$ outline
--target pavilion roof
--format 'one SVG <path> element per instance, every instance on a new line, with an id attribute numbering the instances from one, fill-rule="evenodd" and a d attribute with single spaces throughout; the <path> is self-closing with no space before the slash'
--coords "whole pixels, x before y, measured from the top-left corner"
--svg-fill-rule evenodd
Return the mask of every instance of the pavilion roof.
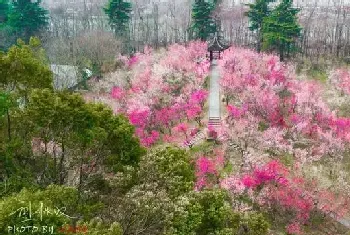
<path id="1" fill-rule="evenodd" d="M 208 51 L 222 51 L 228 48 L 228 46 L 219 41 L 218 37 L 216 35 L 210 43 L 209 43 L 208 47 Z"/>

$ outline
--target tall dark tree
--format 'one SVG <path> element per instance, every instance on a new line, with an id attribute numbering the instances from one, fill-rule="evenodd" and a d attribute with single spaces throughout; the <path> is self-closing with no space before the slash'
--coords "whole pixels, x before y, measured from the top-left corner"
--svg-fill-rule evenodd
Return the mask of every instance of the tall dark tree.
<path id="1" fill-rule="evenodd" d="M 13 44 L 14 44 L 16 39 L 13 34 L 14 34 L 12 29 L 9 27 L 8 22 L 8 16 L 10 8 L 9 0 L 0 0 L 0 51 L 5 51 Z"/>
<path id="2" fill-rule="evenodd" d="M 194 39 L 199 39 L 203 41 L 207 39 L 210 35 L 216 31 L 215 21 L 212 16 L 212 14 L 215 8 L 217 1 L 212 1 L 214 2 L 202 0 L 196 0 L 192 8 L 192 19 L 193 21 L 191 29 L 194 34 Z"/>
<path id="3" fill-rule="evenodd" d="M 4 25 L 7 20 L 8 13 L 9 9 L 9 4 L 8 0 L 0 0 L 0 28 Z"/>
<path id="4" fill-rule="evenodd" d="M 285 56 L 290 54 L 295 48 L 295 43 L 297 39 L 301 36 L 301 28 L 298 22 L 297 15 L 300 10 L 292 6 L 293 2 L 292 0 L 282 0 L 280 4 L 274 9 L 268 17 L 264 18 L 263 25 L 263 29 L 264 45 L 265 47 L 279 52 L 281 62 L 285 60 Z"/>
<path id="5" fill-rule="evenodd" d="M 263 26 L 263 20 L 269 15 L 271 11 L 269 8 L 269 3 L 274 2 L 276 1 L 274 0 L 256 0 L 255 3 L 250 4 L 246 4 L 251 9 L 245 13 L 249 18 L 250 24 L 249 29 L 252 31 L 256 31 L 257 33 L 257 43 L 256 48 L 259 53 L 260 53 L 263 40 L 262 28 Z"/>
<path id="6" fill-rule="evenodd" d="M 132 10 L 132 6 L 130 2 L 127 2 L 123 0 L 110 0 L 106 7 L 105 9 L 104 7 L 104 12 L 108 15 L 109 19 L 109 23 L 111 27 L 115 32 L 117 36 L 125 37 L 127 32 L 128 32 L 128 25 L 131 17 L 130 14 Z"/>
<path id="7" fill-rule="evenodd" d="M 47 27 L 48 23 L 48 11 L 40 6 L 41 0 L 34 1 L 28 0 L 14 0 L 8 16 L 8 24 L 17 35 L 16 36 L 23 39 L 28 42 L 31 36 L 37 36 L 40 31 Z"/>

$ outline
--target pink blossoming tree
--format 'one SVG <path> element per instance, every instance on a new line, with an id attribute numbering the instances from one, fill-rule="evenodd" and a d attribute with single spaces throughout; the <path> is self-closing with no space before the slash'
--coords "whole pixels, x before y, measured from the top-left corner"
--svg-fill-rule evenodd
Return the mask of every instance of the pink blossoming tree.
<path id="1" fill-rule="evenodd" d="M 308 221 L 310 213 L 314 209 L 324 211 L 326 207 L 319 206 L 326 201 L 336 212 L 338 216 L 344 215 L 344 210 L 349 210 L 344 197 L 335 200 L 343 203 L 341 207 L 337 206 L 329 200 L 333 194 L 326 190 L 329 195 L 325 198 L 320 188 L 314 191 L 310 192 L 306 182 L 301 175 L 300 167 L 307 163 L 318 161 L 325 157 L 339 158 L 349 146 L 350 118 L 338 117 L 336 112 L 332 110 L 322 98 L 325 89 L 315 81 L 298 80 L 292 68 L 285 64 L 279 62 L 277 57 L 264 54 L 259 54 L 249 50 L 232 47 L 224 52 L 223 59 L 219 63 L 222 73 L 221 86 L 227 102 L 227 114 L 224 125 L 228 138 L 229 143 L 234 143 L 244 150 L 248 151 L 243 157 L 244 165 L 250 166 L 242 171 L 247 173 L 239 176 L 234 175 L 222 181 L 221 186 L 236 192 L 242 192 L 242 184 L 250 192 L 260 192 L 256 198 L 253 193 L 248 193 L 254 200 L 267 207 L 276 203 L 286 210 L 293 210 L 296 216 L 287 227 L 288 232 L 300 235 L 302 225 Z M 281 158 L 287 155 L 292 156 L 295 176 L 280 162 L 272 159 Z M 345 91 L 348 74 L 344 72 L 339 73 L 338 85 Z M 319 202 L 317 206 L 313 205 L 315 199 Z"/>
<path id="2" fill-rule="evenodd" d="M 144 53 L 137 53 L 126 62 L 129 72 L 125 75 L 128 82 L 122 86 L 113 86 L 111 89 L 111 96 L 115 102 L 119 103 L 119 109 L 115 110 L 118 113 L 123 113 L 128 117 L 130 121 L 137 129 L 137 135 L 145 146 L 150 146 L 154 144 L 158 141 L 169 141 L 178 143 L 182 143 L 188 139 L 190 133 L 187 133 L 187 129 L 200 127 L 202 124 L 204 104 L 209 93 L 203 87 L 204 81 L 209 71 L 209 64 L 205 58 L 206 52 L 206 45 L 201 42 L 193 42 L 186 46 L 176 44 L 160 52 L 155 52 L 150 48 L 146 48 Z M 187 128 L 179 128 L 179 127 L 189 126 Z"/>

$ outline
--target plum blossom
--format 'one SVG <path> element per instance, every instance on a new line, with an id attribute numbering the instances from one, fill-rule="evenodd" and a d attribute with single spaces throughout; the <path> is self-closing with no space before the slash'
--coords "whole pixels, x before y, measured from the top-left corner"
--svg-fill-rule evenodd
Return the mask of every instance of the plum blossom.
<path id="1" fill-rule="evenodd" d="M 303 234 L 302 231 L 301 227 L 299 223 L 293 223 L 289 224 L 286 228 L 287 232 L 290 234 L 295 235 L 299 235 Z"/>
<path id="2" fill-rule="evenodd" d="M 111 95 L 113 99 L 121 99 L 125 96 L 125 92 L 122 88 L 118 87 L 113 87 L 112 92 L 111 90 Z"/>

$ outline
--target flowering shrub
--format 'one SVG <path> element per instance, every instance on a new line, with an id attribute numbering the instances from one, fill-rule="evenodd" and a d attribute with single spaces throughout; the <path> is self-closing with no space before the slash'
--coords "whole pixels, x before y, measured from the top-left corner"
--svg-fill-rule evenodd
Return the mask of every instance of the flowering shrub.
<path id="1" fill-rule="evenodd" d="M 350 71 L 344 68 L 342 69 L 338 69 L 331 72 L 330 77 L 330 82 L 335 85 L 336 88 L 342 92 L 348 95 L 350 95 Z"/>
<path id="2" fill-rule="evenodd" d="M 196 169 L 196 184 L 195 188 L 196 190 L 200 190 L 204 188 L 209 188 L 218 183 L 220 175 L 220 171 L 224 168 L 225 164 L 224 151 L 223 151 L 219 148 L 214 148 L 212 156 L 208 157 L 204 156 L 200 156 L 196 158 L 196 163 L 195 161 Z"/>
<path id="3" fill-rule="evenodd" d="M 208 137 L 215 140 L 216 138 L 217 140 L 218 134 L 216 130 L 213 126 L 208 126 Z"/>
<path id="4" fill-rule="evenodd" d="M 287 226 L 287 231 L 292 234 L 301 234 L 301 226 L 309 220 L 311 211 L 312 212 L 315 208 L 327 214 L 331 211 L 335 211 L 339 217 L 343 216 L 345 211 L 349 210 L 349 199 L 343 196 L 334 194 L 328 191 L 317 189 L 317 185 L 315 183 L 311 188 L 309 183 L 304 179 L 294 175 L 280 162 L 276 160 L 273 160 L 261 167 L 256 167 L 252 172 L 242 175 L 240 179 L 234 177 L 226 179 L 221 183 L 223 187 L 237 194 L 243 194 L 248 190 L 253 190 L 259 193 L 252 197 L 255 201 L 263 206 L 270 207 L 276 203 L 286 210 L 292 211 L 295 215 L 293 222 Z"/>
<path id="5" fill-rule="evenodd" d="M 214 161 L 208 158 L 204 157 L 199 157 L 196 161 L 196 169 L 197 167 L 196 175 L 197 179 L 196 188 L 199 189 L 200 189 L 207 185 L 207 178 L 205 178 L 209 175 L 216 175 L 217 173 L 216 166 Z"/>
<path id="6" fill-rule="evenodd" d="M 145 48 L 144 53 L 137 53 L 125 62 L 130 72 L 126 74 L 128 77 L 128 84 L 111 87 L 111 96 L 119 105 L 116 112 L 126 114 L 130 121 L 137 129 L 136 135 L 141 139 L 142 144 L 149 147 L 161 140 L 179 143 L 184 143 L 183 138 L 188 138 L 187 128 L 202 125 L 202 116 L 204 104 L 208 95 L 207 91 L 203 89 L 204 78 L 208 75 L 209 69 L 209 63 L 204 59 L 206 54 L 206 45 L 201 42 L 193 42 L 186 46 L 176 44 L 169 47 L 166 51 L 160 52 L 155 52 L 150 48 Z"/>
<path id="7" fill-rule="evenodd" d="M 221 88 L 227 99 L 227 116 L 225 120 L 225 126 L 229 141 L 235 142 L 244 149 L 251 149 L 252 154 L 244 154 L 243 163 L 249 166 L 242 175 L 235 174 L 221 181 L 221 186 L 230 190 L 237 195 L 247 192 L 249 197 L 266 207 L 273 205 L 278 205 L 282 208 L 293 212 L 295 217 L 286 228 L 290 234 L 300 234 L 302 230 L 302 225 L 308 221 L 311 211 L 316 209 L 326 213 L 333 210 L 339 217 L 349 210 L 346 197 L 338 196 L 328 190 L 323 190 L 315 183 L 311 190 L 307 181 L 299 175 L 300 171 L 296 170 L 293 174 L 279 161 L 271 160 L 287 154 L 292 157 L 293 165 L 300 167 L 308 162 L 318 161 L 327 156 L 341 156 L 349 145 L 350 123 L 349 118 L 338 116 L 321 97 L 325 91 L 322 85 L 314 81 L 297 79 L 293 70 L 287 65 L 279 62 L 277 57 L 265 54 L 261 54 L 245 49 L 232 47 L 224 52 L 223 59 L 219 63 L 222 73 Z M 344 70 L 339 70 L 332 73 L 331 80 L 339 89 L 348 94 L 349 72 Z M 253 192 L 259 192 L 259 196 L 255 197 Z M 339 204 L 332 202 L 334 197 Z M 315 199 L 319 203 L 314 205 Z"/>
<path id="8" fill-rule="evenodd" d="M 120 99 L 124 97 L 125 95 L 124 90 L 122 88 L 118 87 L 113 87 L 112 92 L 111 90 L 111 95 L 113 99 Z"/>
<path id="9" fill-rule="evenodd" d="M 224 59 L 220 62 L 223 72 L 221 86 L 227 98 L 231 98 L 227 107 L 228 115 L 226 121 L 228 125 L 227 132 L 231 134 L 231 138 L 238 140 L 238 137 L 245 139 L 255 148 L 266 149 L 273 148 L 293 154 L 299 148 L 295 148 L 296 142 L 307 142 L 308 154 L 303 161 L 310 161 L 317 160 L 328 153 L 340 152 L 344 150 L 343 141 L 348 141 L 349 136 L 340 130 L 339 125 L 346 129 L 350 127 L 348 122 L 336 116 L 321 98 L 323 88 L 315 82 L 309 81 L 300 81 L 296 79 L 294 73 L 285 65 L 279 62 L 277 57 L 256 53 L 248 50 L 236 48 L 232 48 L 224 52 Z M 262 123 L 264 127 L 262 131 L 261 127 Z M 281 138 L 276 139 L 279 135 Z"/>

